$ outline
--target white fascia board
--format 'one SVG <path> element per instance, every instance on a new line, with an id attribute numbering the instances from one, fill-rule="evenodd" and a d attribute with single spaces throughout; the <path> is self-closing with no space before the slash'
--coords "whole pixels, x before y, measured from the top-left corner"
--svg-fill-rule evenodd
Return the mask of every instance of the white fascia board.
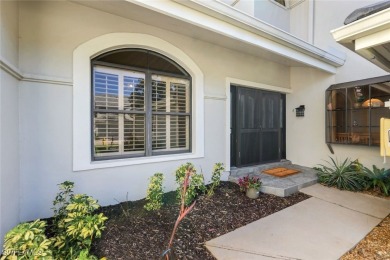
<path id="1" fill-rule="evenodd" d="M 359 38 L 390 28 L 390 8 L 388 8 L 379 12 L 366 17 L 344 26 L 338 28 L 331 31 L 334 39 L 341 44 L 346 43 L 350 43 Z"/>
<path id="2" fill-rule="evenodd" d="M 336 66 L 340 66 L 344 64 L 345 60 L 343 57 L 339 57 L 333 54 L 329 53 L 286 32 L 276 27 L 239 10 L 222 2 L 214 0 L 190 0 L 186 1 L 178 0 L 172 0 L 178 3 L 207 14 L 243 29 L 251 32 L 263 37 L 287 46 L 296 50 L 307 54 L 318 59 L 322 60 L 327 63 Z"/>
<path id="3" fill-rule="evenodd" d="M 380 45 L 390 42 L 390 28 L 384 30 L 365 36 L 361 37 L 355 40 L 355 51 L 363 49 L 370 48 Z"/>
<path id="4" fill-rule="evenodd" d="M 287 33 L 236 10 L 222 3 L 215 1 L 205 1 L 201 3 L 197 1 L 181 1 L 177 2 L 166 0 L 156 1 L 134 0 L 125 0 L 127 1 L 174 18 L 242 42 L 264 49 L 276 54 L 281 55 L 291 60 L 295 61 L 332 73 L 336 73 L 336 68 L 344 64 L 345 60 L 298 39 Z M 212 9 L 214 3 L 216 10 Z M 203 10 L 195 10 L 195 6 L 199 9 Z M 206 3 L 211 6 L 205 6 Z"/>

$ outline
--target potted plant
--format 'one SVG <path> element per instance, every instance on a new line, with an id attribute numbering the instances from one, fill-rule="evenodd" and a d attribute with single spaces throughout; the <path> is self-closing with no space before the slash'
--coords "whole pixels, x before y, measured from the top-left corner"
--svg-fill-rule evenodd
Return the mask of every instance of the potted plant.
<path id="1" fill-rule="evenodd" d="M 238 185 L 240 186 L 240 190 L 246 192 L 247 197 L 254 199 L 258 198 L 260 189 L 262 183 L 259 177 L 252 176 L 251 178 L 249 175 L 238 179 Z"/>

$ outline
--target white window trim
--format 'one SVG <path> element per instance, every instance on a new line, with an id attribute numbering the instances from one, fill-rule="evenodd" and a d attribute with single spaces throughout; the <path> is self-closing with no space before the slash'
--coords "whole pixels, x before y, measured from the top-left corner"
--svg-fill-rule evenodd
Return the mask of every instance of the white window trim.
<path id="1" fill-rule="evenodd" d="M 269 1 L 278 6 L 286 10 L 289 10 L 304 2 L 306 0 L 285 0 L 286 5 L 285 6 L 279 3 L 274 0 L 269 0 Z"/>
<path id="2" fill-rule="evenodd" d="M 279 3 L 274 0 L 269 0 L 271 3 L 277 6 L 286 10 L 290 9 L 289 8 L 289 1 L 287 0 L 285 0 L 286 4 L 285 6 Z"/>
<path id="3" fill-rule="evenodd" d="M 77 47 L 73 53 L 73 163 L 73 170 L 77 171 L 113 167 L 181 160 L 185 160 L 204 157 L 204 77 L 202 72 L 193 60 L 181 50 L 172 44 L 161 39 L 150 35 L 134 33 L 112 33 L 97 37 L 86 42 Z M 91 144 L 91 59 L 103 53 L 122 48 L 141 48 L 151 50 L 162 54 L 170 58 L 182 66 L 192 76 L 192 152 L 188 153 L 148 157 L 120 159 L 101 161 L 92 161 Z"/>

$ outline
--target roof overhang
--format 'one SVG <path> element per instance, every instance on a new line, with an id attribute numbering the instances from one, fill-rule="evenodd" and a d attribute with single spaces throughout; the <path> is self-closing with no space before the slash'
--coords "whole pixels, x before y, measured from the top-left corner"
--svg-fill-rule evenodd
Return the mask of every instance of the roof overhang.
<path id="1" fill-rule="evenodd" d="M 387 71 L 390 72 L 390 8 L 386 9 L 349 24 L 333 30 L 331 32 L 335 40 L 344 46 L 360 55 L 366 59 Z"/>
<path id="2" fill-rule="evenodd" d="M 166 0 L 162 1 L 128 0 L 107 1 L 101 0 L 93 1 L 73 0 L 71 1 L 106 12 L 178 33 L 255 56 L 292 67 L 311 67 L 335 74 L 337 68 L 345 63 L 344 58 L 320 49 L 281 30 L 235 9 L 230 6 L 215 0 L 200 1 L 196 0 Z"/>

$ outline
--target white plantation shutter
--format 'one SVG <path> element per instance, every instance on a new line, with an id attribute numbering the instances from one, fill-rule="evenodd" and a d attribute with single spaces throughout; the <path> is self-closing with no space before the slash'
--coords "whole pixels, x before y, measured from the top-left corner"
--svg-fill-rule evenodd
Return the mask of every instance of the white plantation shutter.
<path id="1" fill-rule="evenodd" d="M 118 109 L 119 91 L 119 80 L 118 75 L 112 74 L 96 71 L 94 75 L 94 83 L 95 105 L 95 109 Z"/>
<path id="2" fill-rule="evenodd" d="M 174 112 L 187 113 L 189 112 L 189 104 L 188 100 L 189 96 L 189 86 L 187 81 L 187 84 L 173 83 L 172 81 L 170 88 L 170 112 Z"/>
<path id="3" fill-rule="evenodd" d="M 189 80 L 159 75 L 152 75 L 152 114 L 152 137 L 153 141 L 152 146 L 152 151 L 172 151 L 189 150 L 189 121 L 190 117 L 189 110 Z"/>
<path id="4" fill-rule="evenodd" d="M 95 105 L 94 134 L 94 152 L 95 157 L 131 154 L 145 154 L 145 113 L 133 113 L 136 112 L 145 112 L 145 94 L 144 87 L 145 77 L 143 73 L 134 72 L 126 70 L 115 69 L 98 66 L 94 68 L 94 101 Z M 111 113 L 104 113 L 106 109 Z M 113 109 L 118 112 L 115 115 Z"/>
<path id="5" fill-rule="evenodd" d="M 189 116 L 183 114 L 189 113 L 189 85 L 177 83 L 171 83 L 170 92 L 170 111 L 180 113 L 179 115 L 172 115 L 170 121 L 170 148 L 184 148 L 188 149 L 189 145 Z"/>
<path id="6" fill-rule="evenodd" d="M 179 148 L 177 149 L 183 148 L 188 149 L 189 144 L 188 140 L 190 139 L 188 138 L 189 132 L 189 116 L 171 116 L 170 123 L 171 124 L 170 129 L 170 147 L 173 148 Z"/>
<path id="7" fill-rule="evenodd" d="M 106 155 L 108 153 L 114 153 L 119 152 L 119 127 L 118 116 L 117 114 L 103 113 L 95 113 L 95 118 L 94 122 L 95 128 L 95 152 L 102 155 Z"/>
<path id="8" fill-rule="evenodd" d="M 145 147 L 145 119 L 144 115 L 134 114 L 125 114 L 124 117 L 124 152 L 143 151 L 144 151 Z"/>
<path id="9" fill-rule="evenodd" d="M 153 80 L 152 81 L 152 111 L 155 112 L 166 112 L 167 104 L 166 95 L 167 97 L 166 82 L 163 81 Z"/>
<path id="10" fill-rule="evenodd" d="M 169 76 L 173 73 L 151 74 L 149 70 L 144 68 L 128 69 L 124 66 L 111 66 L 106 62 L 95 62 L 93 68 L 92 90 L 93 94 L 93 156 L 94 160 L 141 156 L 150 156 L 162 154 L 186 152 L 190 152 L 190 135 L 191 107 L 190 94 L 191 90 L 189 76 L 184 72 L 178 73 L 176 68 L 172 61 L 164 60 L 159 56 L 154 61 L 154 66 L 161 65 L 161 69 L 169 69 L 174 71 L 179 77 Z M 141 57 L 144 53 L 137 52 L 134 57 Z M 117 58 L 120 56 L 112 56 Z"/>
<path id="11" fill-rule="evenodd" d="M 166 150 L 167 148 L 167 123 L 166 125 L 167 120 L 167 116 L 165 115 L 153 115 L 152 118 L 152 126 L 153 140 L 152 149 L 155 150 Z"/>

